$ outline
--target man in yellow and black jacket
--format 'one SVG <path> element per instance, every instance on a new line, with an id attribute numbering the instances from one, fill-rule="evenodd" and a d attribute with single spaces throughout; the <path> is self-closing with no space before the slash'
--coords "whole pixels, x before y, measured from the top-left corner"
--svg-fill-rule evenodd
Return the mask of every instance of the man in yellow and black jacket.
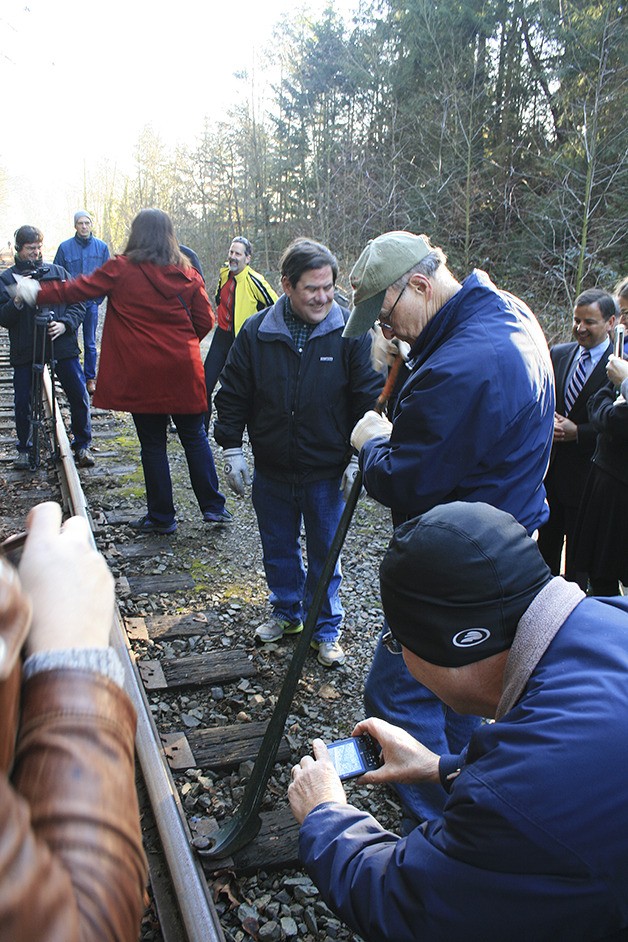
<path id="1" fill-rule="evenodd" d="M 246 320 L 253 314 L 269 307 L 277 301 L 277 294 L 261 274 L 253 270 L 250 266 L 252 251 L 251 243 L 244 237 L 238 236 L 233 239 L 229 251 L 227 264 L 221 268 L 215 297 L 217 324 L 205 362 L 205 371 L 208 405 L 206 428 L 208 428 L 211 414 L 213 392 L 235 337 Z"/>

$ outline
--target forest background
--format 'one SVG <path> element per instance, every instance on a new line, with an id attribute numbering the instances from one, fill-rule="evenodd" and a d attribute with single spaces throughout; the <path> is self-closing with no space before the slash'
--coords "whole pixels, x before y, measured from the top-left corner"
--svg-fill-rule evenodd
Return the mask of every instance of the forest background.
<path id="1" fill-rule="evenodd" d="M 340 286 L 349 294 L 348 273 L 367 240 L 394 228 L 426 233 L 448 253 L 451 268 L 460 279 L 474 267 L 484 268 L 498 285 L 522 297 L 540 317 L 550 342 L 568 337 L 574 297 L 586 287 L 611 288 L 628 270 L 626 197 L 628 193 L 628 35 L 623 1 L 611 0 L 363 0 L 350 23 L 331 7 L 316 16 L 295 12 L 279 21 L 268 57 L 273 77 L 266 79 L 261 68 L 238 74 L 241 91 L 219 115 L 206 116 L 202 133 L 187 145 L 169 146 L 149 124 L 139 133 L 132 172 L 122 173 L 105 161 L 86 172 L 76 200 L 94 214 L 96 232 L 117 252 L 123 249 L 131 220 L 142 207 L 157 206 L 172 214 L 179 240 L 198 251 L 210 292 L 233 235 L 245 234 L 255 246 L 253 265 L 276 284 L 280 253 L 295 236 L 309 236 L 328 244 L 340 260 Z"/>

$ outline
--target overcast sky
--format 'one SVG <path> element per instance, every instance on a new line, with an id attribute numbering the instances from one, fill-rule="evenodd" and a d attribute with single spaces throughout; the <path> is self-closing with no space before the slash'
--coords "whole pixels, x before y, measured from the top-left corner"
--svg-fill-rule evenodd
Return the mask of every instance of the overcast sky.
<path id="1" fill-rule="evenodd" d="M 261 80 L 265 63 L 272 58 L 271 32 L 283 13 L 304 7 L 293 0 L 240 0 L 224 4 L 211 0 L 109 0 L 104 5 L 75 0 L 4 0 L 0 3 L 0 86 L 3 90 L 5 120 L 0 145 L 0 166 L 10 176 L 7 206 L 0 204 L 0 237 L 5 243 L 18 225 L 28 222 L 44 229 L 47 243 L 71 234 L 73 208 L 80 208 L 84 169 L 106 159 L 128 169 L 139 132 L 148 124 L 172 147 L 178 142 L 192 145 L 206 115 L 219 117 L 222 111 L 244 94 L 243 83 L 233 79 L 233 72 L 255 69 Z M 334 9 L 352 10 L 358 6 L 350 0 L 333 0 Z M 321 12 L 330 0 L 307 0 L 308 8 Z"/>

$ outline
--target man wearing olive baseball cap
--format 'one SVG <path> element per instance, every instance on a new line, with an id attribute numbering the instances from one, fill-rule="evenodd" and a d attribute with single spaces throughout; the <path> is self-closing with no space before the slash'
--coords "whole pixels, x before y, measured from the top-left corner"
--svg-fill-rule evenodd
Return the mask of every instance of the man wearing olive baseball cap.
<path id="1" fill-rule="evenodd" d="M 344 331 L 344 336 L 358 336 L 366 332 L 378 319 L 383 307 L 387 289 L 424 259 L 430 252 L 435 251 L 426 236 L 418 235 L 403 231 L 394 231 L 382 235 L 368 243 L 352 270 L 350 279 L 353 290 L 353 309 Z M 440 257 L 444 262 L 444 258 L 440 252 Z"/>
<path id="2" fill-rule="evenodd" d="M 628 854 L 628 800 L 625 784 L 628 777 L 628 598 L 587 598 L 577 585 L 552 576 L 535 543 L 511 515 L 483 503 L 454 502 L 434 508 L 397 528 L 380 567 L 382 604 L 398 648 L 396 660 L 408 671 L 409 682 L 422 681 L 458 712 L 479 712 L 496 720 L 477 729 L 465 754 L 439 756 L 399 728 L 373 717 L 357 723 L 352 735 L 369 734 L 381 747 L 381 765 L 358 780 L 371 787 L 395 781 L 431 781 L 448 796 L 442 815 L 401 838 L 383 828 L 371 815 L 350 804 L 322 739 L 313 740 L 313 756 L 305 756 L 293 769 L 287 798 L 300 825 L 299 856 L 328 906 L 367 942 L 418 942 L 422 940 L 475 940 L 485 942 L 544 940 L 616 940 L 628 938 Z"/>
<path id="3" fill-rule="evenodd" d="M 354 306 L 344 333 L 354 336 L 368 331 L 378 319 L 386 339 L 400 338 L 411 346 L 393 416 L 384 417 L 371 410 L 356 424 L 350 440 L 358 452 L 368 495 L 391 509 L 394 526 L 439 504 L 457 501 L 482 501 L 511 514 L 531 535 L 549 516 L 543 483 L 553 439 L 554 401 L 553 375 L 547 344 L 534 315 L 521 300 L 495 286 L 485 272 L 475 270 L 461 283 L 448 268 L 445 254 L 424 235 L 397 231 L 380 234 L 365 247 L 351 273 Z M 436 753 L 458 752 L 465 745 L 480 718 L 459 715 L 439 702 L 430 690 L 411 681 L 400 663 L 379 643 L 365 687 L 366 712 L 404 727 Z M 442 812 L 443 794 L 435 784 L 397 784 L 407 818 L 429 819 Z"/>

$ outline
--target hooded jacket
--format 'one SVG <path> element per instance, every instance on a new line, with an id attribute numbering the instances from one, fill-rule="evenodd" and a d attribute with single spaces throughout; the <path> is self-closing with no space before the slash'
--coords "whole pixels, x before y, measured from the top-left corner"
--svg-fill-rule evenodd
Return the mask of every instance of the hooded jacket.
<path id="1" fill-rule="evenodd" d="M 213 327 L 213 314 L 201 277 L 194 268 L 181 269 L 173 265 L 160 266 L 149 262 L 137 264 L 122 256 L 117 256 L 89 276 L 80 276 L 64 284 L 44 285 L 38 299 L 40 303 L 78 300 L 107 295 L 108 303 L 103 331 L 97 389 L 92 402 L 97 407 L 137 413 L 168 414 L 201 414 L 207 409 L 205 382 L 199 341 Z"/>

